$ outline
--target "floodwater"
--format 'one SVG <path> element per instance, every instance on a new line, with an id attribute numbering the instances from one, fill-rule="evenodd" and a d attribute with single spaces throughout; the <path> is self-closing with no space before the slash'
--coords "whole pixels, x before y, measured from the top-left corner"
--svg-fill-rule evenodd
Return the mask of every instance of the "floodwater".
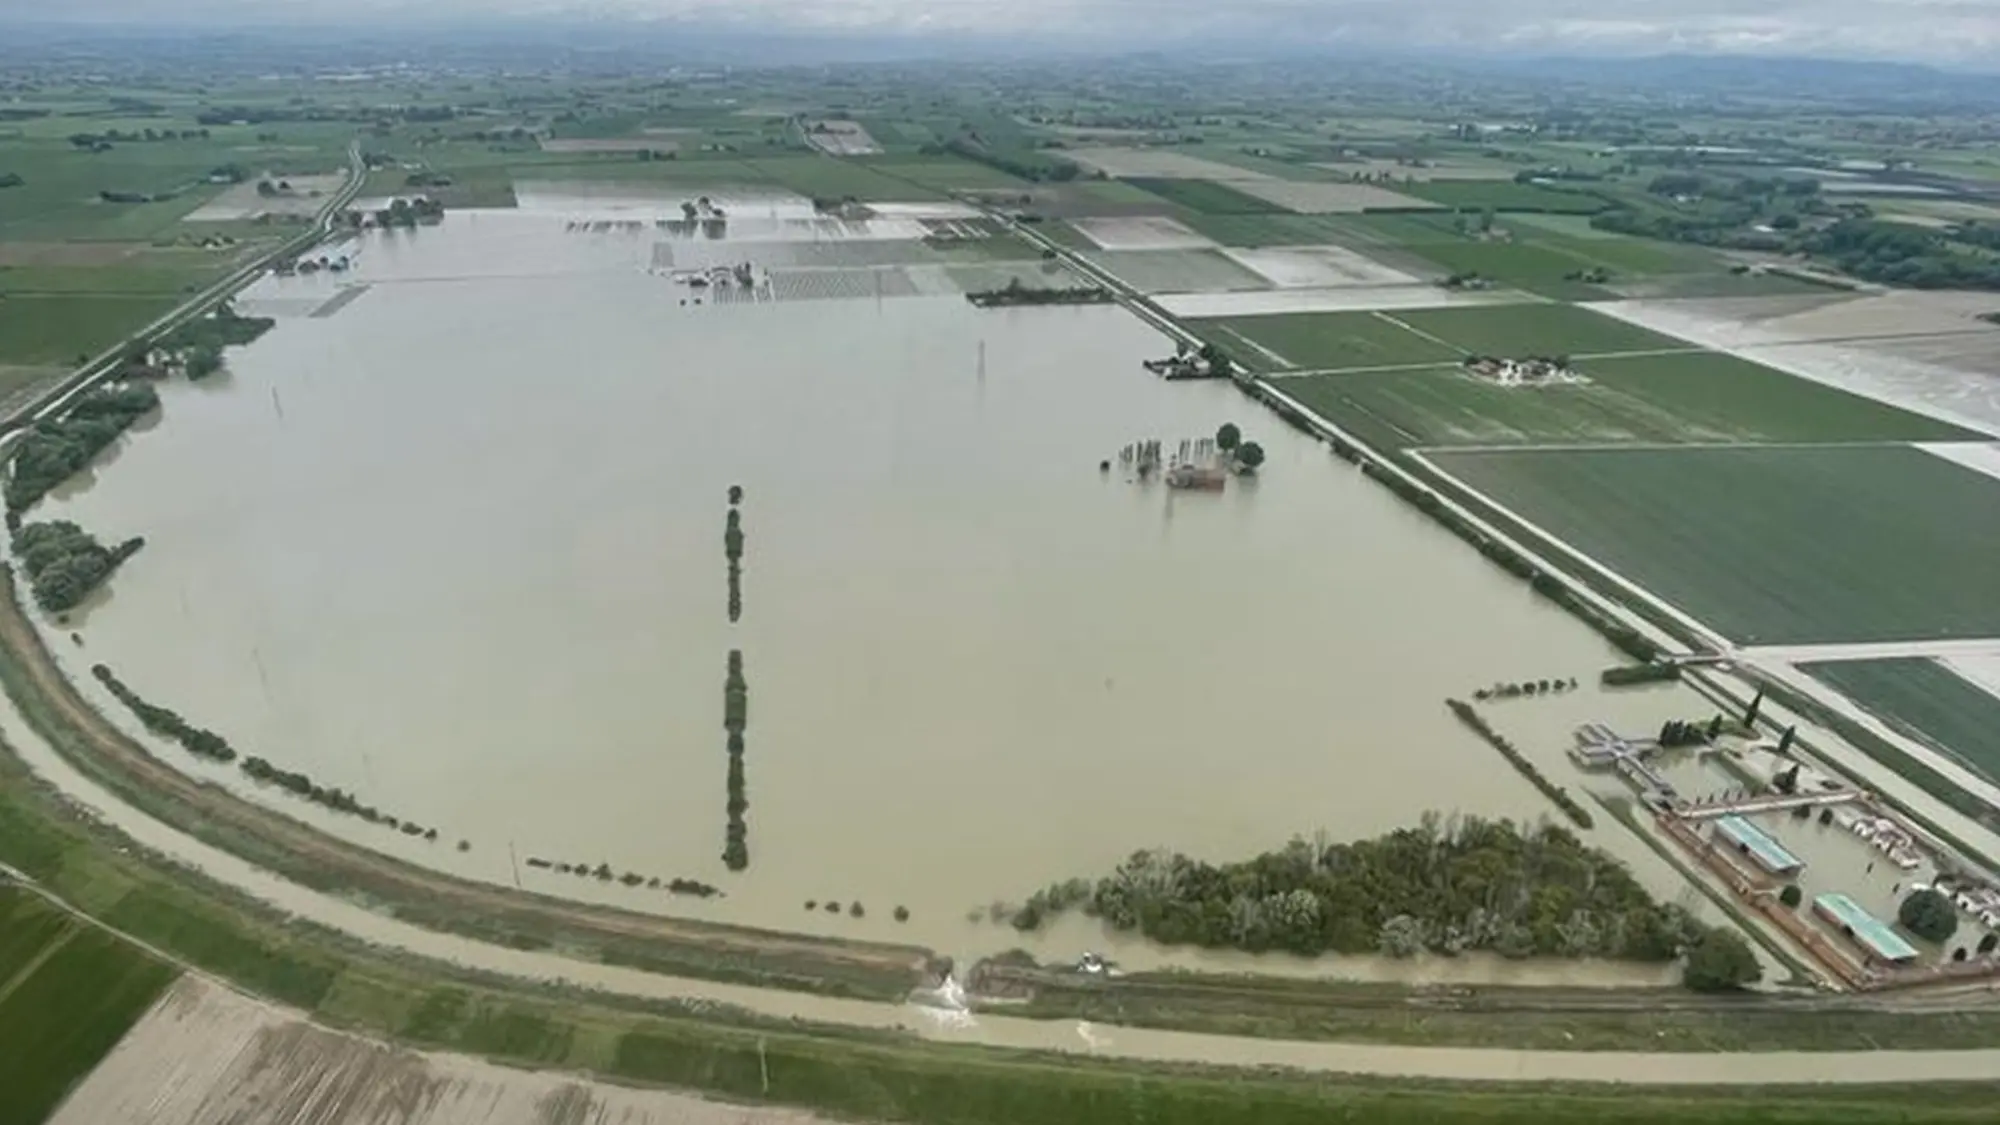
<path id="1" fill-rule="evenodd" d="M 1533 819 L 1553 811 L 1500 757 L 1453 721 L 1442 700 L 1513 675 L 1592 677 L 1617 657 L 1593 635 L 1226 385 L 1159 383 L 1138 362 L 1167 350 L 1162 338 L 1118 307 L 977 311 L 956 297 L 687 304 L 688 290 L 646 270 L 656 232 L 566 233 L 560 212 L 454 214 L 440 228 L 362 237 L 350 276 L 264 283 L 261 295 L 295 302 L 357 282 L 370 288 L 331 316 L 288 318 L 256 345 L 230 351 L 226 376 L 165 387 L 165 416 L 38 512 L 148 543 L 80 622 L 81 647 L 51 625 L 51 647 L 110 716 L 143 733 L 86 671 L 104 661 L 136 691 L 260 756 L 441 832 L 431 845 L 280 797 L 155 741 L 162 756 L 374 848 L 494 882 L 734 922 L 925 944 L 962 957 L 1025 944 L 1050 957 L 1105 947 L 1127 965 L 1253 966 L 1108 942 L 1079 920 L 1034 943 L 969 913 L 1158 845 L 1226 861 L 1305 835 L 1358 838 L 1412 823 L 1426 809 Z M 1263 474 L 1216 494 L 1175 494 L 1128 480 L 1114 461 L 1128 440 L 1201 438 L 1231 420 L 1269 451 Z M 730 648 L 743 650 L 750 700 L 746 753 L 750 870 L 724 871 L 723 671 Z M 529 856 L 709 881 L 728 897 L 703 904 L 532 869 Z M 744 486 L 744 618 L 725 617 L 724 493 Z M 866 919 L 804 911 L 805 900 L 865 903 Z M 1569 717 L 1536 754 L 1559 754 Z M 1649 857 L 1613 826 L 1621 856 Z"/>

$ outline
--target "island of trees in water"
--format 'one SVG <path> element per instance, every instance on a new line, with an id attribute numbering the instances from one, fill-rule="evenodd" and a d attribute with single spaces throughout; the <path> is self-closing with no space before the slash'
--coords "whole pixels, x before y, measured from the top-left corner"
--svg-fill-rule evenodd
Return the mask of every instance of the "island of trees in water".
<path id="1" fill-rule="evenodd" d="M 1736 931 L 1707 927 L 1678 905 L 1656 902 L 1617 859 L 1587 845 L 1562 825 L 1426 815 L 1418 825 L 1368 840 L 1319 846 L 1300 839 L 1244 862 L 1215 865 L 1167 851 L 1141 851 L 1099 880 L 1075 879 L 1039 891 L 1011 916 L 1016 928 L 1032 931 L 1072 908 L 1099 918 L 1116 931 L 1135 931 L 1165 944 L 1316 955 L 1381 953 L 1400 958 L 1428 952 L 1447 956 L 1486 950 L 1506 957 L 1603 958 L 1638 962 L 1668 962 L 1685 956 L 1684 983 L 1698 990 L 1727 990 L 1756 982 L 1762 969 Z"/>
<path id="2" fill-rule="evenodd" d="M 995 289 L 968 292 L 964 295 L 970 304 L 982 308 L 1028 306 L 1091 305 L 1112 303 L 1115 298 L 1109 290 L 1089 285 L 1069 287 L 1040 287 L 1024 285 L 1019 277 L 1011 277 L 1005 286 Z"/>
<path id="3" fill-rule="evenodd" d="M 11 537 L 16 559 L 25 573 L 37 604 L 46 611 L 60 613 L 75 607 L 110 576 L 117 567 L 146 545 L 142 536 L 129 539 L 109 549 L 72 521 L 52 521 L 20 525 Z"/>
<path id="4" fill-rule="evenodd" d="M 742 609 L 741 586 L 741 562 L 745 542 L 739 507 L 744 493 L 740 485 L 732 485 L 729 490 L 729 506 L 726 517 L 725 534 L 725 555 L 727 562 L 727 580 L 728 584 L 727 607 L 729 621 L 734 625 L 740 618 Z"/>
<path id="5" fill-rule="evenodd" d="M 725 845 L 722 857 L 730 871 L 743 871 L 749 864 L 746 820 L 747 802 L 744 766 L 744 731 L 747 725 L 747 683 L 743 671 L 743 659 L 740 650 L 731 649 L 728 655 L 725 688 L 725 714 L 726 746 L 728 754 Z"/>
<path id="6" fill-rule="evenodd" d="M 63 417 L 37 422 L 17 442 L 4 492 L 10 524 L 18 523 L 19 515 L 66 479 L 87 466 L 93 457 L 160 404 L 155 388 L 141 383 L 101 387 L 79 397 Z"/>

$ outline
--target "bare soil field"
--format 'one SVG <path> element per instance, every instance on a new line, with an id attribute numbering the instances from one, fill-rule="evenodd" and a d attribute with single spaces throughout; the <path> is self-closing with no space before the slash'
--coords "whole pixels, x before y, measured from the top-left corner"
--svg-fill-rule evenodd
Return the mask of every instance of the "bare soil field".
<path id="1" fill-rule="evenodd" d="M 645 136 L 618 138 L 566 138 L 544 137 L 538 143 L 544 152 L 571 154 L 640 152 L 646 151 L 659 152 L 677 151 L 677 142 L 662 139 L 650 131 Z"/>
<path id="2" fill-rule="evenodd" d="M 834 156 L 860 156 L 881 154 L 883 149 L 860 123 L 849 120 L 821 120 L 808 127 L 807 141 L 817 148 Z"/>
<path id="3" fill-rule="evenodd" d="M 1154 215 L 1144 216 L 1075 219 L 1071 224 L 1099 247 L 1108 251 L 1145 251 L 1213 248 L 1216 243 L 1171 218 Z"/>
<path id="4" fill-rule="evenodd" d="M 50 1125 L 210 1125 L 221 1122 L 284 1122 L 294 1125 L 579 1125 L 613 1121 L 625 1125 L 805 1125 L 822 1119 L 793 1110 L 729 1105 L 683 1094 L 615 1087 L 572 1076 L 501 1067 L 467 1058 L 401 1049 L 317 1027 L 305 1019 L 192 976 L 183 978 L 70 1096 Z"/>
<path id="5" fill-rule="evenodd" d="M 1325 246 L 1314 247 L 1248 249 L 1225 249 L 1223 253 L 1239 263 L 1266 277 L 1280 289 L 1318 288 L 1352 286 L 1375 287 L 1419 284 L 1419 279 L 1344 248 Z"/>
<path id="6" fill-rule="evenodd" d="M 1279 180 L 1272 177 L 1231 182 L 1235 189 L 1298 213 L 1313 214 L 1356 213 L 1373 209 L 1435 209 L 1436 205 L 1371 184 L 1348 184 Z"/>
<path id="7" fill-rule="evenodd" d="M 270 196 L 260 194 L 256 180 L 234 185 L 184 217 L 182 221 L 192 223 L 252 220 L 262 215 L 314 215 L 327 197 L 338 191 L 346 179 L 342 174 L 287 176 L 284 181 L 291 185 L 291 192 Z"/>
<path id="8" fill-rule="evenodd" d="M 1071 160 L 1112 177 L 1150 177 L 1219 180 L 1235 183 L 1272 178 L 1250 170 L 1170 150 L 1111 147 L 1070 149 L 1065 153 Z"/>

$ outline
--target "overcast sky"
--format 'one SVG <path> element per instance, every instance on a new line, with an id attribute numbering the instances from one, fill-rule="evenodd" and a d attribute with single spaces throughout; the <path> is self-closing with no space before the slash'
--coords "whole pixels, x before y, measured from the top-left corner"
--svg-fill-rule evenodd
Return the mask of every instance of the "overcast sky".
<path id="1" fill-rule="evenodd" d="M 0 0 L 0 13 L 21 18 L 203 23 L 374 22 L 388 15 L 429 20 L 489 16 L 587 16 L 741 26 L 766 30 L 836 30 L 898 33 L 941 32 L 1023 35 L 1080 34 L 1094 40 L 1123 37 L 1137 47 L 1166 40 L 1225 35 L 1234 40 L 1264 38 L 1296 46 L 1311 42 L 1525 52 L 1602 48 L 1626 52 L 1720 52 L 1867 57 L 1985 63 L 2000 61 L 2000 0 L 585 0 L 61 0 Z"/>

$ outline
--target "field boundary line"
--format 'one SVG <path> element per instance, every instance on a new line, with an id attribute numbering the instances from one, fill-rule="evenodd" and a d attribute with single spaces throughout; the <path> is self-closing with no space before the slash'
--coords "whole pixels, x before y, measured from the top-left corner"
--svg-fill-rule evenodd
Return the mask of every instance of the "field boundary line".
<path id="1" fill-rule="evenodd" d="M 72 921 L 63 927 L 63 931 L 31 957 L 3 983 L 0 983 L 0 1007 L 22 985 L 28 980 L 49 960 L 72 941 L 80 931 L 80 927 Z"/>
<path id="2" fill-rule="evenodd" d="M 1449 454 L 1466 453 L 1495 453 L 1500 454 L 1582 452 L 1666 452 L 1744 449 L 1768 450 L 1775 449 L 1811 450 L 1903 447 L 1913 443 L 1895 440 L 1861 440 L 1821 442 L 1746 441 L 1698 441 L 1676 442 L 1648 441 L 1618 442 L 1576 442 L 1446 445 L 1431 445 L 1411 448 L 1408 452 Z"/>
<path id="3" fill-rule="evenodd" d="M 1381 310 L 1370 310 L 1370 316 L 1391 324 L 1418 337 L 1446 348 L 1461 355 L 1471 355 L 1470 351 L 1433 334 L 1419 329 Z"/>

